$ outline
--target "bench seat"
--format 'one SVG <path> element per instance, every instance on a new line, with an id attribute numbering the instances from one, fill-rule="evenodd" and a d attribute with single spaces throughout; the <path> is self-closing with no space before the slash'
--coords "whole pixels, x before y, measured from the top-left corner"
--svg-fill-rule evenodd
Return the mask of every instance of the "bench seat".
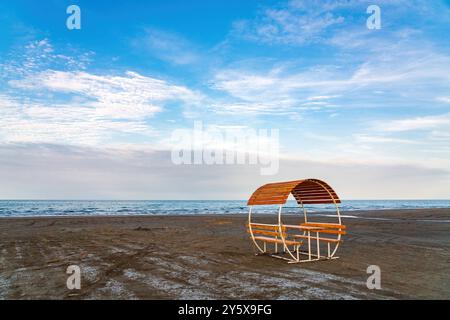
<path id="1" fill-rule="evenodd" d="M 280 239 L 275 238 L 260 236 L 255 236 L 254 239 L 257 240 L 263 241 L 265 242 L 278 243 L 282 244 L 284 242 Z M 290 240 L 285 240 L 286 245 L 301 245 L 301 242 L 294 241 Z"/>
<path id="2" fill-rule="evenodd" d="M 341 224 L 328 223 L 310 222 L 306 222 L 301 224 L 303 226 L 321 227 L 328 228 L 345 229 L 346 229 L 346 226 Z"/>
<path id="3" fill-rule="evenodd" d="M 338 243 L 343 241 L 341 240 L 326 238 L 318 237 L 319 241 L 327 242 L 332 243 Z M 294 238 L 308 239 L 308 236 L 304 235 L 293 235 Z M 318 238 L 314 236 L 311 236 L 310 238 L 311 240 L 315 240 Z"/>
<path id="4" fill-rule="evenodd" d="M 301 226 L 307 227 L 311 227 L 324 228 L 319 230 L 315 230 L 312 232 L 316 232 L 329 234 L 346 235 L 346 227 L 345 225 L 337 224 L 324 223 L 312 222 L 308 222 L 306 223 L 302 223 Z"/>

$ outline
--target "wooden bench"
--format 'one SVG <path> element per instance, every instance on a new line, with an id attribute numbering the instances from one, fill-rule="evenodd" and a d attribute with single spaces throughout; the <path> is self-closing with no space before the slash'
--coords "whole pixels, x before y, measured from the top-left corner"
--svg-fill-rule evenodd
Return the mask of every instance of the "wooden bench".
<path id="1" fill-rule="evenodd" d="M 308 235 L 293 235 L 294 238 L 304 239 L 308 239 L 308 246 L 310 249 L 310 240 L 317 240 L 317 255 L 320 256 L 320 242 L 324 242 L 327 243 L 328 257 L 330 257 L 331 253 L 330 244 L 333 243 L 338 244 L 344 240 L 338 239 L 334 239 L 322 237 L 319 236 L 320 233 L 340 235 L 346 235 L 346 230 L 345 232 L 346 227 L 345 225 L 328 223 L 311 222 L 307 222 L 300 225 L 302 227 L 311 228 L 315 228 L 314 230 L 308 231 Z M 311 236 L 311 232 L 316 233 L 316 236 Z"/>
<path id="2" fill-rule="evenodd" d="M 323 242 L 327 244 L 328 254 L 328 258 L 331 258 L 331 249 L 330 244 L 337 244 L 343 241 L 340 239 L 333 239 L 325 237 L 321 237 L 320 233 L 340 235 L 346 235 L 346 226 L 339 224 L 312 222 L 308 222 L 298 225 L 283 225 L 280 229 L 280 226 L 276 224 L 252 223 L 247 225 L 247 232 L 253 235 L 253 240 L 263 242 L 264 250 L 262 251 L 266 252 L 266 243 L 275 243 L 275 253 L 278 249 L 277 245 L 283 243 L 287 246 L 293 246 L 299 255 L 299 248 L 303 242 L 302 240 L 307 240 L 309 261 L 313 260 L 312 259 L 311 241 L 316 241 L 317 245 L 317 255 L 318 259 L 321 257 L 320 252 L 320 242 Z M 305 234 L 297 234 L 288 236 L 295 239 L 285 239 L 288 238 L 287 229 L 294 229 L 298 232 L 304 230 Z M 299 238 L 299 241 L 294 240 Z"/>
<path id="3" fill-rule="evenodd" d="M 343 240 L 332 239 L 328 238 L 317 237 L 311 236 L 311 239 L 318 239 L 320 241 L 334 243 L 342 242 Z M 304 235 L 293 235 L 294 238 L 308 239 L 308 236 Z"/>
<path id="4" fill-rule="evenodd" d="M 282 239 L 259 236 L 254 236 L 255 240 L 259 240 L 267 242 L 274 243 L 283 244 L 283 243 Z M 289 240 L 285 240 L 286 245 L 301 245 L 301 243 L 296 241 Z"/>
<path id="5" fill-rule="evenodd" d="M 331 234 L 335 234 L 346 235 L 346 230 L 345 232 L 346 227 L 345 225 L 337 224 L 325 223 L 309 222 L 305 222 L 307 223 L 302 223 L 301 226 L 312 227 L 317 227 L 322 228 L 323 226 L 323 229 L 318 229 L 313 232 Z"/>
<path id="6" fill-rule="evenodd" d="M 264 251 L 266 251 L 266 243 L 275 243 L 275 252 L 277 252 L 277 244 L 283 244 L 282 236 L 285 240 L 284 243 L 287 245 L 298 246 L 302 243 L 294 240 L 288 240 L 286 239 L 287 235 L 286 231 L 286 227 L 282 226 L 281 229 L 281 233 L 279 225 L 270 224 L 254 223 L 249 224 L 251 225 L 247 225 L 247 233 L 253 233 L 253 238 L 258 241 L 262 241 L 264 245 Z M 249 231 L 251 227 L 251 232 Z"/>

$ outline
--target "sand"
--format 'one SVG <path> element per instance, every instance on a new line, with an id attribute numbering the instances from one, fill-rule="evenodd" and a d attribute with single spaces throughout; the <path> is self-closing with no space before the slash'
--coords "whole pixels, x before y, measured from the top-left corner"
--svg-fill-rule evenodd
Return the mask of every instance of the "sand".
<path id="1" fill-rule="evenodd" d="M 91 217 L 0 218 L 0 299 L 406 299 L 417 298 L 450 299 L 450 209 L 369 211 L 356 213 L 362 218 L 343 218 L 349 232 L 338 253 L 340 259 L 302 264 L 288 264 L 281 260 L 263 256 L 257 256 L 245 230 L 246 217 L 241 215 Z M 79 265 L 82 273 L 80 290 L 68 290 L 66 268 L 70 265 Z M 369 290 L 366 286 L 368 265 L 378 265 L 381 269 L 381 290 Z M 259 221 L 273 222 L 274 217 L 260 217 Z M 299 221 L 290 216 L 285 222 L 292 223 Z M 356 215 L 353 211 L 345 215 Z"/>

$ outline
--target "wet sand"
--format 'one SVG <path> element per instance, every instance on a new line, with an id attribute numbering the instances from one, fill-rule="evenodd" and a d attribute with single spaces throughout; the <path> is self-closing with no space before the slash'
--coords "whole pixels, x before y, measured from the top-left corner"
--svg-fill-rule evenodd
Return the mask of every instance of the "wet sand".
<path id="1" fill-rule="evenodd" d="M 450 299 L 450 209 L 431 209 L 427 210 L 408 210 L 349 212 L 343 214 L 360 216 L 361 218 L 343 218 L 348 232 L 338 253 L 339 259 L 312 263 L 292 264 L 265 256 L 257 256 L 245 230 L 246 216 L 237 215 L 90 217 L 0 218 L 0 299 L 400 299 L 421 298 Z M 80 266 L 82 272 L 81 290 L 67 290 L 65 268 L 74 264 Z M 368 265 L 378 265 L 381 269 L 381 290 L 369 290 L 366 286 Z M 274 222 L 275 217 L 258 217 L 260 222 Z M 295 223 L 297 218 L 287 217 L 284 222 Z"/>

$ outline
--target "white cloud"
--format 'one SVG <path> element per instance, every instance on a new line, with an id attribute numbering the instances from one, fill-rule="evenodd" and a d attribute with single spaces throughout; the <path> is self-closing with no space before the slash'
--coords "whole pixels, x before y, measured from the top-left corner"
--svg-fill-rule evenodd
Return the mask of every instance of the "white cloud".
<path id="1" fill-rule="evenodd" d="M 340 96 L 338 95 L 330 95 L 328 96 L 325 95 L 321 96 L 312 96 L 307 98 L 307 100 L 311 101 L 322 100 L 326 100 L 336 98 Z"/>
<path id="2" fill-rule="evenodd" d="M 55 69 L 62 68 L 73 71 L 86 69 L 95 53 L 90 51 L 86 52 L 79 52 L 72 48 L 66 53 L 57 52 L 49 40 L 46 38 L 41 40 L 36 40 L 29 43 L 22 48 L 13 50 L 5 58 L 3 62 L 0 62 L 0 78 L 8 79 L 24 77 L 42 70 L 51 68 Z"/>
<path id="3" fill-rule="evenodd" d="M 241 103 L 237 102 L 235 103 L 212 103 L 209 108 L 220 114 L 238 114 L 242 115 L 246 114 L 251 115 L 272 114 L 273 113 L 278 112 L 278 114 L 286 114 L 287 110 L 283 112 L 283 109 L 276 105 L 268 103 Z"/>
<path id="4" fill-rule="evenodd" d="M 133 72 L 127 72 L 125 76 L 106 76 L 96 75 L 84 72 L 70 72 L 49 70 L 40 73 L 31 75 L 22 80 L 10 80 L 10 85 L 16 88 L 30 90 L 39 90 L 43 89 L 58 92 L 76 94 L 89 100 L 85 104 L 90 107 L 95 108 L 97 116 L 107 116 L 113 118 L 136 119 L 153 116 L 156 113 L 162 110 L 161 104 L 170 100 L 180 100 L 186 103 L 197 103 L 202 99 L 201 95 L 194 92 L 185 87 L 172 85 L 163 80 L 142 76 Z"/>
<path id="5" fill-rule="evenodd" d="M 398 143 L 405 144 L 416 144 L 417 142 L 413 140 L 396 138 L 384 136 L 379 136 L 364 134 L 357 134 L 355 135 L 354 135 L 356 142 L 363 143 L 379 143 L 384 144 L 389 143 L 400 144 Z"/>
<path id="6" fill-rule="evenodd" d="M 435 99 L 440 102 L 449 103 L 450 105 L 450 97 L 439 97 Z"/>
<path id="7" fill-rule="evenodd" d="M 343 16 L 333 11 L 336 8 L 348 6 L 350 2 L 333 1 L 311 1 L 306 4 L 301 1 L 290 1 L 285 5 L 281 5 L 276 8 L 268 8 L 264 10 L 253 20 L 242 20 L 234 23 L 234 27 L 233 34 L 248 40 L 272 44 L 300 45 L 311 42 L 318 42 L 331 27 L 342 24 L 345 20 Z"/>
<path id="8" fill-rule="evenodd" d="M 163 80 L 145 76 L 129 71 L 123 75 L 97 74 L 90 73 L 83 70 L 91 54 L 80 53 L 74 57 L 62 54 L 55 49 L 48 39 L 32 41 L 21 50 L 15 49 L 8 60 L 0 64 L 1 75 L 4 80 L 5 88 L 0 98 L 0 142 L 36 142 L 97 145 L 102 144 L 127 143 L 131 141 L 140 144 L 157 134 L 149 122 L 157 113 L 162 112 L 168 104 L 176 102 L 180 108 L 197 105 L 205 99 L 203 95 L 184 86 L 173 84 Z"/>
<path id="9" fill-rule="evenodd" d="M 178 101 L 184 104 L 195 104 L 202 100 L 201 95 L 185 87 L 170 84 L 165 81 L 140 75 L 133 72 L 127 72 L 125 76 L 97 75 L 79 71 L 75 72 L 47 70 L 36 74 L 29 74 L 25 79 L 8 81 L 10 85 L 16 90 L 17 95 L 14 99 L 9 95 L 2 95 L 0 101 L 0 136 L 2 141 L 41 142 L 94 145 L 104 143 L 113 143 L 115 139 L 125 139 L 133 135 L 149 138 L 156 134 L 146 120 L 163 110 L 165 102 Z M 42 93 L 46 91 L 61 95 L 69 95 L 62 99 L 42 97 Z M 25 97 L 25 92 L 38 93 L 37 97 L 30 96 Z"/>
<path id="10" fill-rule="evenodd" d="M 104 143 L 113 143 L 112 137 L 122 137 L 133 134 L 147 137 L 148 138 L 154 135 L 153 129 L 147 125 L 144 121 L 137 119 L 122 121 L 98 115 L 95 108 L 72 105 L 41 104 L 37 102 L 27 102 L 2 95 L 0 98 L 0 138 L 1 142 L 63 143 L 71 145 L 98 145 Z"/>
<path id="11" fill-rule="evenodd" d="M 375 127 L 376 130 L 392 132 L 396 132 L 418 130 L 422 130 L 433 129 L 441 127 L 450 128 L 450 113 L 446 113 L 446 114 L 430 116 L 417 117 L 405 119 L 386 121 L 376 124 Z"/>
<path id="12" fill-rule="evenodd" d="M 424 29 L 416 29 L 395 23 L 395 18 L 413 17 L 417 19 L 426 19 L 430 16 L 436 17 L 439 13 L 432 10 L 426 1 L 409 2 L 404 0 L 382 1 L 378 3 L 382 8 L 386 26 L 379 33 L 365 28 L 365 19 L 355 20 L 353 15 L 360 10 L 362 18 L 366 17 L 366 9 L 370 2 L 364 1 L 294 1 L 264 9 L 255 19 L 236 22 L 234 30 L 237 35 L 252 40 L 264 43 L 276 44 L 290 54 L 294 48 L 285 45 L 301 45 L 307 47 L 304 52 L 315 52 L 317 43 L 311 46 L 311 42 L 320 42 L 321 48 L 331 50 L 326 58 L 316 57 L 313 63 L 301 55 L 302 51 L 298 51 L 298 59 L 291 58 L 282 62 L 266 60 L 253 67 L 244 60 L 242 64 L 236 63 L 217 71 L 212 83 L 212 88 L 225 92 L 237 100 L 230 105 L 240 105 L 242 109 L 256 113 L 259 105 L 263 114 L 278 110 L 286 111 L 295 109 L 299 111 L 306 100 L 317 101 L 340 98 L 340 103 L 331 102 L 322 105 L 327 108 L 333 108 L 345 105 L 359 108 L 384 106 L 387 97 L 391 107 L 435 103 L 435 94 L 444 94 L 438 101 L 447 103 L 446 97 L 450 83 L 450 57 L 443 46 L 439 46 L 439 41 L 432 42 Z M 351 17 L 343 22 L 338 19 L 343 16 Z M 226 110 L 230 110 L 229 104 L 222 104 Z M 318 110 L 319 105 L 315 104 L 314 110 Z"/>
<path id="13" fill-rule="evenodd" d="M 264 107 L 260 111 L 267 112 L 266 105 L 277 106 L 278 110 L 286 110 L 296 108 L 303 104 L 328 107 L 337 107 L 340 103 L 333 102 L 337 99 L 346 100 L 345 106 L 357 105 L 358 107 L 382 105 L 385 98 L 389 97 L 393 98 L 389 103 L 393 108 L 397 105 L 424 103 L 435 103 L 436 92 L 447 93 L 450 86 L 450 57 L 428 46 L 415 44 L 410 43 L 402 48 L 383 46 L 384 54 L 370 54 L 362 53 L 355 62 L 350 64 L 340 61 L 329 61 L 334 64 L 309 66 L 308 68 L 293 68 L 287 63 L 283 66 L 276 64 L 265 69 L 233 68 L 218 70 L 212 83 L 213 88 L 227 93 L 232 97 L 240 100 L 240 104 L 247 104 L 253 109 L 259 105 Z M 439 101 L 446 102 L 445 95 Z M 424 89 L 433 86 L 433 90 Z M 382 92 L 383 96 L 378 95 Z"/>
<path id="14" fill-rule="evenodd" d="M 431 140 L 438 141 L 446 143 L 450 142 L 450 130 L 448 131 L 438 130 L 435 130 L 431 131 L 429 136 Z M 448 148 L 450 151 L 450 144 L 448 144 L 449 148 Z"/>
<path id="15" fill-rule="evenodd" d="M 404 86 L 408 84 L 427 83 L 431 81 L 438 83 L 450 83 L 450 57 L 428 52 L 406 52 L 395 57 L 385 58 L 372 58 L 363 63 L 348 67 L 346 72 L 340 65 L 331 65 L 315 66 L 300 72 L 280 72 L 278 67 L 265 71 L 223 70 L 216 74 L 214 88 L 229 92 L 229 93 L 244 100 L 252 100 L 255 96 L 275 94 L 284 95 L 301 90 L 322 90 L 319 92 L 336 92 L 368 86 L 373 90 L 379 84 L 383 89 L 385 84 L 393 84 L 397 86 Z M 318 97 L 325 99 L 333 96 L 322 95 Z M 311 97 L 304 97 L 310 100 Z"/>

